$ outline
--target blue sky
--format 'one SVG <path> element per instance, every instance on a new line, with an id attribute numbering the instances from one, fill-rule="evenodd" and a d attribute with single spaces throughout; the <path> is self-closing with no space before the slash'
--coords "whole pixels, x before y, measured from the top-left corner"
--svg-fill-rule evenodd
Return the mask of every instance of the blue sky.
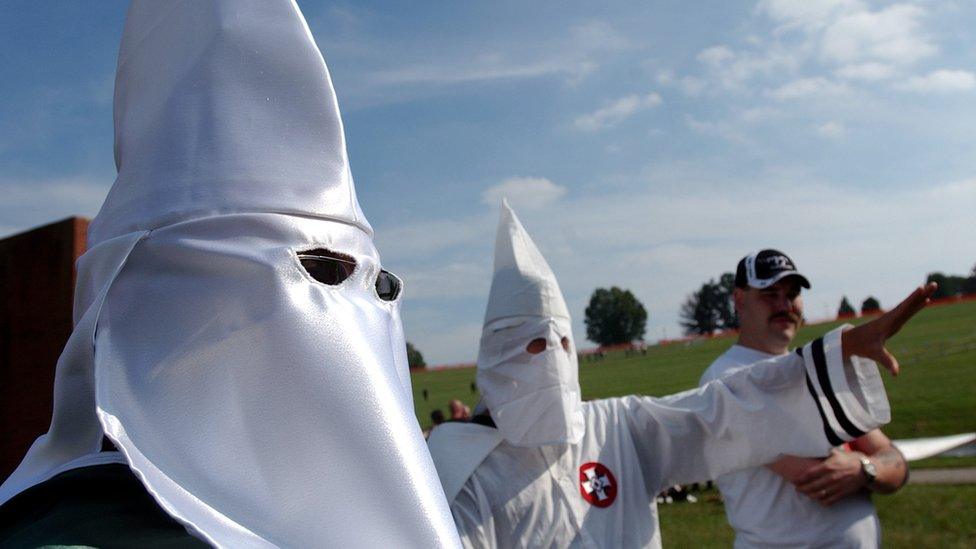
<path id="1" fill-rule="evenodd" d="M 843 294 L 857 304 L 870 294 L 890 306 L 932 271 L 967 274 L 976 262 L 976 139 L 976 37 L 976 4 L 963 1 L 784 0 L 616 3 L 568 2 L 327 2 L 299 1 L 330 67 L 343 114 L 358 193 L 386 267 L 405 278 L 404 322 L 407 335 L 433 364 L 474 360 L 491 273 L 491 258 L 499 198 L 506 195 L 556 272 L 571 310 L 578 347 L 587 347 L 582 313 L 593 288 L 614 285 L 632 289 L 649 311 L 648 340 L 678 336 L 677 315 L 682 301 L 703 282 L 731 269 L 749 250 L 773 246 L 789 253 L 814 284 L 806 296 L 808 318 L 832 315 Z M 0 4 L 0 198 L 0 237 L 71 215 L 94 216 L 114 178 L 111 105 L 115 62 L 127 2 L 31 2 L 19 0 Z"/>

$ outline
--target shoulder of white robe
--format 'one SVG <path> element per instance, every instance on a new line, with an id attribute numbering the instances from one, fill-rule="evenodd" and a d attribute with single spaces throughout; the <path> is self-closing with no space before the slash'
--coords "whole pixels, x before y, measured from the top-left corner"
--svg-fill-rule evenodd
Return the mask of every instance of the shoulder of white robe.
<path id="1" fill-rule="evenodd" d="M 464 485 L 477 468 L 498 445 L 502 442 L 503 438 L 497 429 L 473 423 L 448 422 L 434 428 L 428 440 L 428 447 L 448 502 L 451 504 Z"/>

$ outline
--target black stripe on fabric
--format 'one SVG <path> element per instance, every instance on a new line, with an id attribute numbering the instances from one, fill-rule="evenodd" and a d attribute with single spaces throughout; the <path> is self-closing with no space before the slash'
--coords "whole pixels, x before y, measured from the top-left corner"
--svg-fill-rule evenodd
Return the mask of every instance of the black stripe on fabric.
<path id="1" fill-rule="evenodd" d="M 827 365 L 823 345 L 823 339 L 819 338 L 812 343 L 812 354 L 814 361 L 818 379 L 820 386 L 830 405 L 835 417 L 842 428 L 853 438 L 857 438 L 863 436 L 865 432 L 859 429 L 850 421 L 841 405 L 837 399 L 832 387 L 827 369 Z"/>
<path id="2" fill-rule="evenodd" d="M 841 446 L 844 442 L 834 432 L 828 422 L 818 397 L 811 381 L 809 375 L 805 374 L 806 384 L 811 396 L 815 403 L 819 414 L 822 421 L 825 434 L 828 441 L 832 446 Z"/>

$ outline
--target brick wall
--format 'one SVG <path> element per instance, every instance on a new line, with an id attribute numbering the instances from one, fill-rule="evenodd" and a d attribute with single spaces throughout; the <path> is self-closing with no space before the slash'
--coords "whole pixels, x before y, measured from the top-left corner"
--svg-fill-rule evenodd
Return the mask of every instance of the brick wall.
<path id="1" fill-rule="evenodd" d="M 72 330 L 72 303 L 75 280 L 75 261 L 85 248 L 88 219 L 72 217 L 0 240 L 0 479 L 4 479 L 12 472 L 36 437 L 46 432 L 51 418 L 54 373 L 57 360 Z"/>

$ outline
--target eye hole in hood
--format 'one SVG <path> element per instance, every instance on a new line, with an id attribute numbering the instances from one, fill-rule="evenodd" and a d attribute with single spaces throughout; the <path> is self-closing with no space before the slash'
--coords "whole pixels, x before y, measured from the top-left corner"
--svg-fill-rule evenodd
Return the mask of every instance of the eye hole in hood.
<path id="1" fill-rule="evenodd" d="M 545 338 L 535 338 L 528 343 L 526 347 L 526 351 L 531 354 L 538 354 L 543 352 L 547 347 L 547 342 Z"/>
<path id="2" fill-rule="evenodd" d="M 544 352 L 548 346 L 546 338 L 535 338 L 528 343 L 526 347 L 527 352 L 534 355 Z M 570 353 L 570 345 L 568 337 L 563 336 L 560 340 L 560 344 L 565 352 Z"/>
<path id="3" fill-rule="evenodd" d="M 320 248 L 296 253 L 301 264 L 312 278 L 319 282 L 329 285 L 338 285 L 351 276 L 355 271 L 357 264 L 355 259 L 347 255 Z"/>
<path id="4" fill-rule="evenodd" d="M 356 260 L 350 256 L 322 248 L 317 248 L 309 251 L 297 252 L 297 256 L 302 266 L 311 277 L 317 281 L 327 285 L 338 285 L 354 274 L 357 264 Z M 377 297 L 384 301 L 395 301 L 400 295 L 403 284 L 399 277 L 384 269 L 379 271 L 374 284 Z"/>

